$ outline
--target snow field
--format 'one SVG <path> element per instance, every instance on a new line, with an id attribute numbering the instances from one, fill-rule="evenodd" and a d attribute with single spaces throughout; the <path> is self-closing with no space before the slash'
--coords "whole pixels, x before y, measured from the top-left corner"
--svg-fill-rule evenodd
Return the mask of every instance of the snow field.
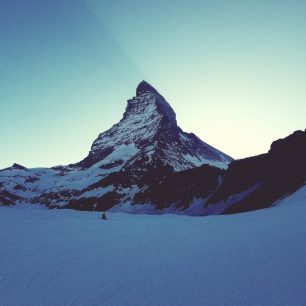
<path id="1" fill-rule="evenodd" d="M 288 196 L 286 204 L 272 208 L 248 213 L 226 216 L 195 217 L 172 215 L 135 215 L 120 213 L 107 213 L 109 220 L 101 221 L 99 213 L 67 210 L 48 210 L 39 206 L 22 205 L 15 207 L 0 207 L 0 306 L 30 305 L 105 305 L 109 306 L 138 305 L 274 305 L 306 305 L 306 204 L 303 199 L 293 203 Z"/>

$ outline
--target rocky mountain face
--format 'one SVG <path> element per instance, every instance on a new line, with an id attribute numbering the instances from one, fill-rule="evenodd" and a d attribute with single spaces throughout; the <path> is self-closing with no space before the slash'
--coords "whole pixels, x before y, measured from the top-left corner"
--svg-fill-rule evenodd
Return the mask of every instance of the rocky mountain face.
<path id="1" fill-rule="evenodd" d="M 151 210 L 170 208 L 185 210 L 198 197 L 205 197 L 219 186 L 228 164 L 232 161 L 230 157 L 205 143 L 193 134 L 183 132 L 177 125 L 175 112 L 164 98 L 150 85 L 143 81 L 138 86 L 136 90 L 136 96 L 129 100 L 123 118 L 111 128 L 105 132 L 100 134 L 93 144 L 87 157 L 75 164 L 50 168 L 40 168 L 28 169 L 16 164 L 11 167 L 0 171 L 0 203 L 7 204 L 13 203 L 17 200 L 30 203 L 40 203 L 52 207 L 61 207 L 85 210 L 104 210 L 108 209 L 137 210 L 147 209 L 149 205 Z M 183 183 L 187 194 L 180 200 L 178 194 L 183 195 Z M 203 188 L 200 192 L 199 179 L 203 179 Z M 189 170 L 203 165 L 208 165 L 192 171 L 189 176 Z M 166 185 L 172 190 L 169 194 L 165 194 Z M 177 194 L 176 188 L 180 189 Z"/>
<path id="2" fill-rule="evenodd" d="M 150 85 L 143 81 L 138 86 L 136 90 L 136 97 L 129 99 L 125 112 L 121 121 L 106 132 L 100 134 L 93 144 L 88 156 L 82 161 L 76 165 L 83 169 L 87 168 L 101 161 L 107 167 L 124 162 L 131 156 L 135 157 L 132 162 L 133 163 L 140 161 L 143 169 L 141 170 L 146 170 L 146 165 L 153 166 L 168 165 L 175 171 L 179 171 L 189 169 L 204 164 L 208 164 L 222 168 L 227 168 L 227 164 L 233 159 L 206 144 L 193 134 L 184 133 L 177 125 L 176 114 L 166 100 Z M 118 159 L 110 163 L 110 158 L 116 155 Z"/>
<path id="3" fill-rule="evenodd" d="M 285 138 L 273 142 L 268 153 L 257 156 L 235 161 L 230 164 L 223 181 L 221 185 L 205 204 L 206 208 L 206 214 L 217 213 L 229 214 L 254 210 L 269 207 L 273 205 L 277 205 L 278 200 L 294 192 L 306 183 L 306 130 L 304 131 L 297 131 Z"/>

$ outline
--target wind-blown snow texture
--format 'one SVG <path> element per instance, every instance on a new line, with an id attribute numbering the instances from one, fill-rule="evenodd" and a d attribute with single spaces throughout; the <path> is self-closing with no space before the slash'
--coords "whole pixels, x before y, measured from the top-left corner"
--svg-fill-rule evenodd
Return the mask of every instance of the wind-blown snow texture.
<path id="1" fill-rule="evenodd" d="M 23 202 L 40 203 L 50 206 L 66 206 L 72 208 L 90 210 L 95 209 L 102 210 L 110 208 L 118 204 L 145 204 L 133 201 L 135 194 L 148 187 L 149 181 L 161 179 L 167 173 L 189 169 L 206 164 L 225 169 L 232 159 L 226 155 L 205 143 L 193 134 L 184 133 L 177 125 L 175 112 L 164 98 L 150 85 L 143 81 L 138 86 L 136 90 L 136 96 L 129 100 L 122 120 L 104 133 L 100 134 L 94 142 L 88 155 L 85 159 L 75 164 L 55 167 L 50 169 L 46 168 L 28 169 L 16 164 L 9 168 L 0 171 L 0 204 L 8 205 L 15 203 L 18 198 Z"/>
<path id="2" fill-rule="evenodd" d="M 171 215 L 154 216 L 108 213 L 108 221 L 101 221 L 98 213 L 67 210 L 48 210 L 40 206 L 18 205 L 14 207 L 0 207 L 0 305 L 10 306 L 55 305 L 105 305 L 109 306 L 142 305 L 177 306 L 218 305 L 265 305 L 304 306 L 306 302 L 306 246 L 305 242 L 306 230 L 306 192 L 305 188 L 284 199 L 274 208 L 227 216 L 194 217 Z"/>

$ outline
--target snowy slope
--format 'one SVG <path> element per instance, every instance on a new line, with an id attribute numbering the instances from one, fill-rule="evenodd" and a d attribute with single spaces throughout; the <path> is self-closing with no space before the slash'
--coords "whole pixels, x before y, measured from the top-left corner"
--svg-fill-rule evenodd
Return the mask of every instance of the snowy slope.
<path id="1" fill-rule="evenodd" d="M 108 306 L 143 305 L 174 306 L 199 305 L 249 305 L 269 305 L 301 306 L 306 304 L 306 246 L 305 242 L 306 230 L 306 202 L 294 203 L 294 194 L 288 204 L 248 213 L 226 216 L 194 217 L 169 215 L 155 216 L 108 213 L 109 220 L 105 222 L 101 221 L 98 213 L 67 210 L 48 210 L 40 206 L 32 206 L 0 207 L 0 305 L 10 306 L 55 305 L 104 305 Z"/>
<path id="2" fill-rule="evenodd" d="M 295 203 L 295 205 L 306 205 L 306 185 L 304 185 L 295 192 L 291 194 L 286 196 L 279 200 L 274 203 L 274 206 L 291 205 L 293 204 L 291 203 Z"/>
<path id="3" fill-rule="evenodd" d="M 15 195 L 25 201 L 37 203 L 37 197 L 41 201 L 45 196 L 48 201 L 42 204 L 56 204 L 61 205 L 61 203 L 65 204 L 72 197 L 80 195 L 82 190 L 87 186 L 93 184 L 109 174 L 119 170 L 120 166 L 115 167 L 111 169 L 101 169 L 100 165 L 102 165 L 104 161 L 103 161 L 85 169 L 65 169 L 65 170 L 50 168 L 34 168 L 30 169 L 22 167 L 22 169 L 15 166 L 0 171 L 0 189 L 7 191 Z"/>

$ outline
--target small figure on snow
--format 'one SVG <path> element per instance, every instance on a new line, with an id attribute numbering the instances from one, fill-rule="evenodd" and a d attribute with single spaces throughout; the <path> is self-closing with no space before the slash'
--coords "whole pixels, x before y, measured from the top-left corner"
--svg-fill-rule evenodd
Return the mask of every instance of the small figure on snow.
<path id="1" fill-rule="evenodd" d="M 105 212 L 103 212 L 101 218 L 103 220 L 107 220 Z"/>

